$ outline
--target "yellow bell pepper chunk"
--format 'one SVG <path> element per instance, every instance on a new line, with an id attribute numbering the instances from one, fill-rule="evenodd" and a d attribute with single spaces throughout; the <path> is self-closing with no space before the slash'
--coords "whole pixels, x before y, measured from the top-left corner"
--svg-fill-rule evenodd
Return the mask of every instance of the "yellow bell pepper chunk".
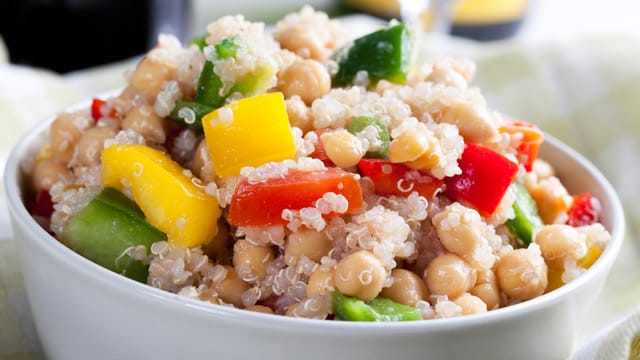
<path id="1" fill-rule="evenodd" d="M 592 266 L 602 253 L 603 250 L 598 244 L 590 243 L 586 255 L 577 261 L 577 266 L 586 269 L 590 268 Z M 564 283 L 561 278 L 564 270 L 559 270 L 548 268 L 548 285 L 545 291 L 545 293 L 561 287 Z"/>
<path id="2" fill-rule="evenodd" d="M 129 144 L 111 146 L 102 151 L 102 177 L 103 185 L 121 189 L 125 186 L 130 186 L 135 200 L 150 224 L 167 234 L 169 242 L 173 247 L 192 247 L 207 243 L 213 239 L 217 232 L 217 220 L 221 214 L 216 197 L 207 194 L 204 189 L 195 185 L 183 168 L 164 153 L 146 146 Z"/>
<path id="3" fill-rule="evenodd" d="M 282 93 L 269 93 L 251 97 L 245 98 L 216 110 L 205 116 L 202 121 L 204 132 L 216 175 L 223 177 L 239 175 L 241 167 L 250 166 L 256 167 L 269 162 L 280 161 L 293 158 L 296 150 L 290 126 Z"/>
<path id="4" fill-rule="evenodd" d="M 561 278 L 562 276 L 563 270 L 558 270 L 550 268 L 548 268 L 548 284 L 545 290 L 545 294 L 560 287 L 565 284 L 564 283 Z"/>
<path id="5" fill-rule="evenodd" d="M 578 266 L 587 269 L 591 267 L 600 256 L 603 250 L 600 246 L 594 243 L 588 244 L 588 249 L 586 255 L 578 260 L 577 263 Z"/>

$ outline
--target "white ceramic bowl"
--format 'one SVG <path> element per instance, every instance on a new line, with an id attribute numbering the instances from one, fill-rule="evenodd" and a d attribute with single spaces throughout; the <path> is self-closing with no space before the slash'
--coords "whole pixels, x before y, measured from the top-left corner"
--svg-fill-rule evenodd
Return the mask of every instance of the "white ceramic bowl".
<path id="1" fill-rule="evenodd" d="M 620 203 L 612 187 L 598 170 L 581 156 L 553 138 L 547 138 L 540 155 L 551 163 L 572 193 L 589 191 L 600 199 L 603 206 L 602 221 L 613 237 L 598 261 L 584 275 L 557 290 L 520 304 L 473 316 L 426 321 L 395 323 L 366 323 L 308 320 L 261 314 L 194 301 L 135 282 L 101 267 L 78 255 L 54 239 L 33 220 L 22 203 L 24 176 L 19 166 L 44 140 L 51 118 L 27 134 L 12 151 L 6 168 L 4 182 L 28 297 L 44 351 L 51 359 L 141 359 L 145 358 L 274 359 L 483 359 L 565 359 L 572 351 L 576 332 L 587 312 L 588 303 L 599 294 L 623 241 L 624 217 Z M 87 101 L 77 107 L 90 106 Z"/>

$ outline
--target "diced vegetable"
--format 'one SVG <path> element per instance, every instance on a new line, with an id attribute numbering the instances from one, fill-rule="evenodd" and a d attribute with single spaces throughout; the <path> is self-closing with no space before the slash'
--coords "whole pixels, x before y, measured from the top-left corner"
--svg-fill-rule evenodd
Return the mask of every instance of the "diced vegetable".
<path id="1" fill-rule="evenodd" d="M 32 216 L 38 216 L 46 218 L 49 218 L 52 214 L 54 210 L 53 205 L 52 199 L 48 190 L 42 190 L 37 194 L 35 203 L 30 212 Z"/>
<path id="2" fill-rule="evenodd" d="M 314 207 L 317 200 L 329 192 L 344 196 L 348 202 L 348 207 L 344 209 L 346 213 L 359 209 L 363 204 L 362 192 L 356 176 L 339 168 L 330 168 L 326 170 L 319 170 L 307 172 L 290 170 L 285 176 L 270 178 L 258 183 L 242 182 L 237 186 L 230 205 L 228 220 L 230 224 L 237 226 L 267 226 L 287 223 L 282 214 L 284 210 L 298 210 L 309 207 Z M 339 215 L 336 213 L 323 214 L 324 218 Z"/>
<path id="3" fill-rule="evenodd" d="M 145 247 L 147 255 L 151 245 L 158 241 L 166 240 L 166 235 L 150 225 L 144 220 L 144 215 L 137 205 L 115 189 L 107 187 L 84 208 L 77 213 L 69 222 L 61 238 L 63 243 L 84 257 L 100 265 L 134 280 L 146 283 L 148 270 L 148 265 L 129 256 L 128 251 L 140 246 Z"/>
<path id="4" fill-rule="evenodd" d="M 590 225 L 598 221 L 599 213 L 599 209 L 594 204 L 594 199 L 590 193 L 584 193 L 573 196 L 572 204 L 567 212 L 568 218 L 566 224 L 577 227 L 578 226 Z"/>
<path id="5" fill-rule="evenodd" d="M 589 243 L 586 255 L 577 261 L 576 265 L 582 268 L 587 269 L 591 267 L 602 254 L 603 250 L 598 244 L 594 243 Z M 548 269 L 548 285 L 546 289 L 545 288 L 545 293 L 556 289 L 562 286 L 564 283 L 562 280 L 562 276 L 563 270 L 554 269 L 550 267 Z"/>
<path id="6" fill-rule="evenodd" d="M 206 39 L 209 35 L 210 34 L 204 34 L 204 35 L 193 37 L 189 42 L 190 45 L 196 45 L 201 51 L 207 46 Z"/>
<path id="7" fill-rule="evenodd" d="M 211 61 L 207 60 L 205 63 L 201 72 L 197 88 L 195 102 L 203 104 L 215 108 L 216 108 L 224 104 L 227 93 L 223 93 L 223 83 L 218 74 L 215 73 L 215 66 Z M 234 41 L 235 37 L 225 39 L 214 45 L 215 52 L 218 58 L 225 59 L 236 55 L 237 46 Z"/>
<path id="8" fill-rule="evenodd" d="M 560 287 L 564 284 L 562 280 L 562 270 L 554 269 L 549 267 L 547 271 L 548 273 L 547 277 L 548 279 L 547 287 L 545 289 L 545 293 L 547 293 Z"/>
<path id="9" fill-rule="evenodd" d="M 353 41 L 353 43 L 337 51 L 334 57 L 338 64 L 338 71 L 332 79 L 332 86 L 345 86 L 353 83 L 359 72 L 366 70 L 371 87 L 383 79 L 396 83 L 402 83 L 406 82 L 409 65 L 409 60 L 412 47 L 411 38 L 408 27 L 404 24 L 397 24 L 363 36 Z"/>
<path id="10" fill-rule="evenodd" d="M 193 129 L 202 129 L 202 118 L 215 109 L 213 107 L 194 102 L 188 102 L 177 100 L 173 110 L 169 116 L 171 119 L 183 125 Z"/>
<path id="11" fill-rule="evenodd" d="M 120 189 L 129 184 L 136 202 L 141 208 L 150 224 L 166 233 L 172 246 L 177 247 L 192 247 L 207 243 L 217 234 L 217 220 L 221 213 L 216 197 L 207 194 L 203 188 L 194 184 L 183 168 L 164 153 L 146 146 L 130 145 L 117 145 L 106 148 L 102 153 L 103 164 L 102 173 L 104 185 Z"/>
<path id="12" fill-rule="evenodd" d="M 221 80 L 218 75 L 214 71 L 214 64 L 206 60 L 200 75 L 197 87 L 195 102 L 215 108 L 216 108 L 224 104 L 225 96 L 221 95 L 220 91 L 223 85 Z"/>
<path id="13" fill-rule="evenodd" d="M 214 45 L 215 50 L 218 57 L 222 59 L 228 59 L 226 58 L 236 57 L 238 48 L 239 49 L 240 45 L 238 43 L 238 39 L 237 35 L 232 37 L 226 38 Z"/>
<path id="14" fill-rule="evenodd" d="M 446 192 L 449 196 L 456 200 L 462 201 L 474 207 L 484 216 L 490 216 L 496 209 L 515 176 L 519 167 L 514 163 L 498 153 L 488 148 L 475 144 L 467 143 L 458 164 L 462 171 L 459 175 L 445 178 Z"/>
<path id="15" fill-rule="evenodd" d="M 279 93 L 269 93 L 240 100 L 216 110 L 203 118 L 203 126 L 206 139 L 216 174 L 222 177 L 239 175 L 241 168 L 247 166 L 259 166 L 271 161 L 280 161 L 293 158 L 295 154 L 295 146 L 286 111 L 283 95 Z"/>
<path id="16" fill-rule="evenodd" d="M 97 120 L 103 117 L 102 115 L 101 108 L 105 103 L 106 105 L 106 101 L 96 98 L 94 98 L 91 105 L 91 113 L 94 120 Z"/>
<path id="17" fill-rule="evenodd" d="M 245 56 L 254 56 L 254 49 L 251 48 L 250 42 L 245 39 L 240 35 L 236 35 L 222 40 L 214 45 L 215 60 L 210 59 L 206 61 L 199 79 L 196 95 L 196 102 L 216 108 L 224 104 L 227 97 L 232 94 L 238 92 L 246 96 L 251 96 L 264 93 L 271 86 L 271 82 L 274 78 L 278 68 L 276 59 L 256 58 L 252 59 L 254 67 L 250 69 L 244 74 L 240 75 L 229 84 L 225 84 L 219 74 L 217 73 L 215 63 L 227 61 L 236 61 L 240 48 Z"/>
<path id="18" fill-rule="evenodd" d="M 536 125 L 522 121 L 508 120 L 508 124 L 501 127 L 500 132 L 512 134 L 522 134 L 521 144 L 516 149 L 518 152 L 517 156 L 519 161 L 525 168 L 528 172 L 532 170 L 533 163 L 536 159 L 541 145 L 544 139 L 544 134 Z"/>
<path id="19" fill-rule="evenodd" d="M 518 182 L 514 182 L 512 186 L 516 193 L 516 197 L 513 208 L 515 215 L 514 219 L 509 219 L 506 223 L 508 229 L 521 240 L 526 245 L 530 244 L 532 240 L 532 236 L 535 231 L 543 225 L 543 223 L 538 213 L 535 201 L 534 200 L 523 185 Z"/>
<path id="20" fill-rule="evenodd" d="M 107 115 L 111 117 L 115 116 L 115 109 L 111 109 L 111 111 L 107 114 L 103 114 L 102 112 L 102 108 L 107 102 L 98 98 L 93 98 L 91 106 L 91 110 L 92 118 L 96 121 Z"/>
<path id="21" fill-rule="evenodd" d="M 374 184 L 375 194 L 387 196 L 389 195 L 404 196 L 408 196 L 414 191 L 428 199 L 433 198 L 434 194 L 442 188 L 443 181 L 422 172 L 410 168 L 402 164 L 397 163 L 393 163 L 387 160 L 373 159 L 362 159 L 358 164 L 359 172 L 364 176 L 371 178 Z"/>
<path id="22" fill-rule="evenodd" d="M 600 256 L 604 250 L 598 243 L 589 242 L 586 255 L 577 261 L 577 265 L 583 268 L 587 269 L 591 267 Z"/>
<path id="23" fill-rule="evenodd" d="M 368 148 L 370 149 L 365 155 L 366 158 L 379 158 L 383 159 L 387 157 L 389 152 L 390 136 L 388 129 L 378 120 L 369 116 L 359 116 L 352 119 L 349 123 L 347 129 L 351 134 L 357 135 L 368 127 L 371 126 L 377 130 L 377 139 L 373 141 L 375 147 L 372 151 L 371 147 Z"/>
<path id="24" fill-rule="evenodd" d="M 336 291 L 331 292 L 333 309 L 334 313 L 339 319 L 349 321 L 373 321 L 377 322 L 394 321 L 403 321 L 422 320 L 422 316 L 419 310 L 413 307 L 397 303 L 389 299 L 378 297 L 368 302 L 352 297 L 346 296 Z"/>

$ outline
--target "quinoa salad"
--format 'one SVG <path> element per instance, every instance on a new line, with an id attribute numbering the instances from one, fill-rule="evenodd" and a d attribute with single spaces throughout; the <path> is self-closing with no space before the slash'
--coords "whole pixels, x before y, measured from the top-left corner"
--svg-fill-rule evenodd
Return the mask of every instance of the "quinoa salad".
<path id="1" fill-rule="evenodd" d="M 131 279 L 196 300 L 258 312 L 304 318 L 351 321 L 396 321 L 447 318 L 487 312 L 536 298 L 579 277 L 598 259 L 611 235 L 598 221 L 600 204 L 590 193 L 570 194 L 550 165 L 537 155 L 545 134 L 534 124 L 509 117 L 489 108 L 479 88 L 471 85 L 476 66 L 469 59 L 443 58 L 428 64 L 417 64 L 413 53 L 415 34 L 408 25 L 394 21 L 358 39 L 324 13 L 306 7 L 281 19 L 271 31 L 238 15 L 223 17 L 209 24 L 204 35 L 184 45 L 173 35 L 160 35 L 157 45 L 126 76 L 127 86 L 110 98 L 94 98 L 89 108 L 57 114 L 38 156 L 23 165 L 29 175 L 31 189 L 26 204 L 35 219 L 65 245 L 91 261 Z"/>

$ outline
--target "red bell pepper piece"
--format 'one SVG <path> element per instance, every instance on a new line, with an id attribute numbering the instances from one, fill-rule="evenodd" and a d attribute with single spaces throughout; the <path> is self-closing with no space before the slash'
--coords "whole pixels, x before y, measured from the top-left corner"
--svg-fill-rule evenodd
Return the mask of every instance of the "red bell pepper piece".
<path id="1" fill-rule="evenodd" d="M 414 191 L 428 199 L 433 198 L 434 194 L 442 187 L 443 181 L 422 172 L 410 168 L 400 163 L 393 163 L 387 160 L 377 159 L 369 159 L 365 158 L 360 160 L 357 166 L 361 174 L 373 180 L 375 193 L 384 196 L 394 195 L 399 196 L 408 196 Z"/>
<path id="2" fill-rule="evenodd" d="M 102 108 L 106 103 L 106 101 L 98 98 L 94 98 L 91 105 L 91 113 L 94 120 L 94 121 L 98 121 L 101 118 L 105 116 L 102 112 Z M 111 109 L 108 115 L 109 117 L 113 117 L 117 114 L 116 113 L 115 109 Z"/>
<path id="3" fill-rule="evenodd" d="M 31 209 L 31 215 L 38 216 L 46 218 L 50 218 L 54 211 L 52 199 L 50 193 L 46 190 L 41 190 L 37 195 L 35 203 Z"/>
<path id="4" fill-rule="evenodd" d="M 517 165 L 500 154 L 488 148 L 475 144 L 467 143 L 458 164 L 462 171 L 459 175 L 445 178 L 446 194 L 452 198 L 468 204 L 474 207 L 484 216 L 490 216 L 496 209 L 519 169 Z"/>
<path id="5" fill-rule="evenodd" d="M 595 205 L 594 199 L 590 193 L 583 193 L 574 196 L 572 204 L 567 212 L 568 218 L 566 224 L 575 227 L 589 225 L 598 221 L 599 215 L 599 207 Z"/>
<path id="6" fill-rule="evenodd" d="M 237 226 L 266 226 L 287 223 L 282 217 L 283 209 L 298 210 L 303 208 L 315 206 L 315 202 L 328 192 L 343 195 L 348 201 L 347 213 L 359 209 L 363 204 L 363 197 L 359 182 L 356 176 L 339 168 L 328 168 L 330 169 L 306 172 L 300 171 L 291 171 L 283 177 L 271 178 L 256 184 L 252 184 L 245 180 L 237 186 L 230 204 L 228 220 L 230 224 Z M 335 213 L 324 214 L 324 218 L 339 215 Z"/>
<path id="7" fill-rule="evenodd" d="M 523 137 L 520 144 L 517 148 L 517 156 L 518 160 L 525 168 L 528 172 L 532 170 L 533 163 L 537 157 L 540 146 L 544 139 L 544 134 L 536 125 L 522 121 L 507 119 L 506 118 L 507 124 L 502 126 L 499 130 L 500 132 L 512 134 L 521 133 Z"/>

